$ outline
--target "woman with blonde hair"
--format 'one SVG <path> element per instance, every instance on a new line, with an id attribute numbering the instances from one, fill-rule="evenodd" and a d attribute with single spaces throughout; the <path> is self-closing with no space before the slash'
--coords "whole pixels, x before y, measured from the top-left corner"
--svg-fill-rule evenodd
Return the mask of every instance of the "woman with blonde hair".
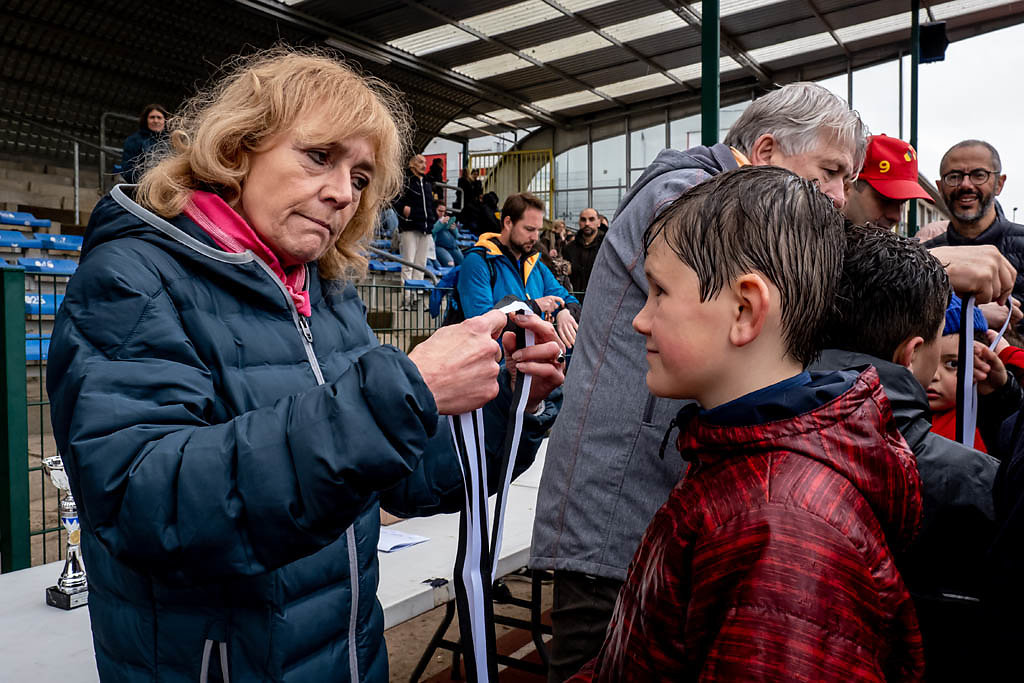
<path id="1" fill-rule="evenodd" d="M 441 330 L 408 355 L 376 341 L 350 279 L 365 266 L 359 247 L 371 232 L 374 219 L 400 188 L 407 120 L 388 87 L 320 54 L 279 49 L 241 61 L 216 87 L 195 97 L 171 124 L 170 151 L 136 186 L 118 186 L 93 211 L 79 268 L 71 281 L 53 332 L 48 377 L 54 431 L 80 511 L 83 551 L 90 582 L 90 612 L 98 670 L 102 680 L 386 681 L 382 609 L 376 600 L 379 508 L 405 516 L 458 510 L 463 498 L 460 469 L 443 416 L 484 406 L 490 451 L 500 446 L 511 396 L 505 371 L 499 375 L 497 338 L 507 319 L 497 311 Z M 525 319 L 541 343 L 517 353 L 517 369 L 535 376 L 517 466 L 527 466 L 558 408 L 544 397 L 563 380 L 559 346 L 549 325 Z"/>

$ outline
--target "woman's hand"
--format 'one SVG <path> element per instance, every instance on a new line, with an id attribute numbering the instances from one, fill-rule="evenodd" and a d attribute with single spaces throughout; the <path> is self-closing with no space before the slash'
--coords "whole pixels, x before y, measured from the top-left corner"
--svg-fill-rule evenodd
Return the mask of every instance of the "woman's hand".
<path id="1" fill-rule="evenodd" d="M 411 207 L 407 206 L 404 206 L 402 210 L 402 214 L 404 218 L 409 218 L 411 211 Z"/>
<path id="2" fill-rule="evenodd" d="M 563 309 L 556 315 L 557 329 L 557 333 L 560 339 L 566 348 L 573 348 L 575 344 L 576 336 L 578 328 L 578 323 L 572 315 L 567 309 Z"/>
<path id="3" fill-rule="evenodd" d="M 526 407 L 526 412 L 536 412 L 541 401 L 564 382 L 564 348 L 558 338 L 553 326 L 536 315 L 517 314 L 511 320 L 521 327 L 534 332 L 534 345 L 523 349 L 515 350 L 515 332 L 506 332 L 502 339 L 505 350 L 506 366 L 514 384 L 517 372 L 525 372 L 533 377 L 530 393 Z"/>
<path id="4" fill-rule="evenodd" d="M 496 340 L 507 322 L 507 315 L 498 311 L 490 311 L 484 315 L 468 319 L 459 324 L 443 327 L 413 349 L 409 355 L 433 395 L 439 413 L 451 415 L 462 414 L 483 406 L 497 395 L 499 390 L 497 380 L 501 350 Z"/>

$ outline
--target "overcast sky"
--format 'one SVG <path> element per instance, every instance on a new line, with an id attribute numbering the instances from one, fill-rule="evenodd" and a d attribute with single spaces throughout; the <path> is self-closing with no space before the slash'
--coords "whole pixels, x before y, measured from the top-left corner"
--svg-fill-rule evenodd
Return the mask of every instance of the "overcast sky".
<path id="1" fill-rule="evenodd" d="M 938 176 L 938 166 L 944 152 L 953 144 L 963 139 L 978 138 L 988 141 L 999 151 L 1007 181 L 999 199 L 1008 217 L 1019 206 L 1018 222 L 1024 222 L 1024 73 L 1024 24 L 952 43 L 947 49 L 945 61 L 921 65 L 919 69 L 919 107 L 918 146 L 920 171 L 934 182 Z M 884 133 L 894 137 L 899 135 L 899 105 L 898 64 L 893 62 L 854 72 L 853 104 L 873 133 Z M 904 140 L 910 138 L 910 58 L 904 57 Z M 821 83 L 845 99 L 847 95 L 846 76 L 826 80 Z"/>

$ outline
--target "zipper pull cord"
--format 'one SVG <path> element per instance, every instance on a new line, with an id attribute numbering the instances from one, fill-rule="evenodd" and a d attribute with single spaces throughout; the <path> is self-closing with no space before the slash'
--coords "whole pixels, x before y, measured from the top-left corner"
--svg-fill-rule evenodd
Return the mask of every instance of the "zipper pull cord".
<path id="1" fill-rule="evenodd" d="M 313 338 L 309 324 L 307 318 L 301 314 L 298 314 L 299 323 L 303 335 L 307 342 L 311 343 L 313 342 Z"/>

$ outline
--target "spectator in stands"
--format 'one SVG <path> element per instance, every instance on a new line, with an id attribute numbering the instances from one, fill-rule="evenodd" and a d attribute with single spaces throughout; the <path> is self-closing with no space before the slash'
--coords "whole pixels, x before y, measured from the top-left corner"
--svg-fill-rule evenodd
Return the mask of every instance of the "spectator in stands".
<path id="1" fill-rule="evenodd" d="M 174 149 L 133 188 L 116 188 L 93 212 L 81 265 L 71 281 L 53 333 L 48 374 L 54 432 L 81 515 L 83 552 L 89 569 L 89 610 L 101 680 L 387 681 L 382 609 L 376 599 L 379 508 L 404 516 L 459 510 L 464 499 L 460 469 L 443 415 L 484 407 L 488 453 L 500 448 L 512 396 L 505 373 L 499 375 L 496 337 L 508 319 L 497 312 L 442 329 L 408 354 L 380 345 L 365 321 L 365 310 L 347 276 L 365 266 L 360 251 L 380 211 L 400 189 L 407 123 L 397 94 L 325 56 L 279 49 L 248 58 L 211 90 L 195 96 L 172 135 Z M 560 381 L 559 347 L 552 327 L 531 315 L 521 323 L 537 333 L 539 345 L 518 352 L 511 362 L 534 377 L 517 465 L 529 464 L 558 407 L 544 399 Z"/>
<path id="2" fill-rule="evenodd" d="M 168 114 L 166 108 L 158 104 L 150 104 L 143 109 L 139 119 L 139 129 L 124 141 L 121 162 L 121 174 L 125 181 L 132 184 L 137 183 L 145 171 L 149 154 L 153 147 L 165 137 L 164 132 L 166 121 Z"/>
<path id="3" fill-rule="evenodd" d="M 426 175 L 432 184 L 441 184 L 446 182 L 442 159 L 435 157 L 432 161 L 429 170 Z"/>
<path id="4" fill-rule="evenodd" d="M 509 196 L 501 211 L 502 232 L 483 235 L 466 256 L 460 270 L 457 285 L 459 299 L 467 317 L 480 315 L 491 309 L 508 295 L 532 305 L 536 312 L 554 320 L 558 334 L 565 345 L 570 348 L 574 345 L 580 308 L 579 301 L 557 282 L 549 269 L 541 261 L 535 249 L 543 219 L 545 207 L 542 201 L 530 193 L 517 193 Z"/>
<path id="5" fill-rule="evenodd" d="M 568 290 L 573 288 L 570 280 L 571 266 L 567 260 L 561 255 L 566 243 L 567 237 L 565 222 L 561 220 L 554 220 L 551 230 L 545 231 L 541 238 L 540 248 L 542 261 L 551 271 L 560 284 Z"/>
<path id="6" fill-rule="evenodd" d="M 1006 179 L 998 152 L 991 144 L 980 140 L 963 140 L 947 150 L 940 163 L 940 179 L 935 181 L 951 214 L 946 232 L 924 243 L 928 248 L 967 245 L 993 245 L 1016 268 L 1016 280 L 1013 286 L 1013 295 L 1019 301 L 1024 299 L 1024 226 L 1011 222 L 997 207 L 996 197 L 1000 194 Z"/>
<path id="7" fill-rule="evenodd" d="M 599 229 L 602 235 L 606 234 L 609 228 L 609 220 L 602 214 L 598 214 L 599 225 Z"/>
<path id="8" fill-rule="evenodd" d="M 601 246 L 604 240 L 604 235 L 599 232 L 600 225 L 599 216 L 596 210 L 592 208 L 586 208 L 579 214 L 579 228 L 573 239 L 566 244 L 562 253 L 571 266 L 570 278 L 573 291 L 580 292 L 586 291 L 592 270 Z"/>
<path id="9" fill-rule="evenodd" d="M 858 224 L 870 223 L 882 228 L 891 229 L 899 225 L 905 204 L 907 200 L 921 199 L 931 202 L 931 197 L 919 184 L 917 155 L 913 147 L 907 142 L 884 135 L 871 135 L 868 140 L 864 165 L 848 194 L 844 213 L 851 222 Z"/>
<path id="10" fill-rule="evenodd" d="M 941 337 L 950 288 L 942 264 L 916 241 L 863 225 L 848 228 L 843 271 L 837 290 L 835 310 L 823 330 L 828 347 L 811 370 L 827 371 L 859 369 L 872 364 L 876 369 L 900 432 L 913 452 L 921 479 L 923 506 L 921 527 L 910 549 L 897 555 L 897 566 L 913 597 L 924 642 L 928 681 L 985 680 L 972 674 L 979 662 L 978 647 L 986 640 L 985 618 L 978 601 L 982 595 L 984 553 L 994 531 L 991 491 L 998 464 L 994 458 L 930 432 L 929 396 L 925 396 L 940 363 Z"/>
<path id="11" fill-rule="evenodd" d="M 424 156 L 417 154 L 409 160 L 403 191 L 393 204 L 399 217 L 399 236 L 401 257 L 405 260 L 414 263 L 419 269 L 403 265 L 402 272 L 402 280 L 422 279 L 431 243 L 431 235 L 436 216 L 435 204 L 431 180 L 426 177 L 426 162 Z M 405 306 L 411 302 L 411 293 L 407 292 Z"/>
<path id="12" fill-rule="evenodd" d="M 874 368 L 811 374 L 805 368 L 818 352 L 843 262 L 843 217 L 813 184 L 779 168 L 743 168 L 723 174 L 685 193 L 658 216 L 644 236 L 649 298 L 632 323 L 646 343 L 647 383 L 654 395 L 697 400 L 677 415 L 679 455 L 694 465 L 653 518 L 631 564 L 599 656 L 572 681 L 722 681 L 921 680 L 924 666 L 920 635 L 912 601 L 892 557 L 913 540 L 921 515 L 920 481 L 910 450 L 899 436 Z"/>
<path id="13" fill-rule="evenodd" d="M 436 208 L 437 219 L 433 227 L 432 233 L 434 240 L 437 259 L 442 266 L 456 266 L 462 263 L 463 255 L 457 243 L 459 226 L 455 216 L 447 214 L 447 208 L 443 203 L 439 203 Z"/>

